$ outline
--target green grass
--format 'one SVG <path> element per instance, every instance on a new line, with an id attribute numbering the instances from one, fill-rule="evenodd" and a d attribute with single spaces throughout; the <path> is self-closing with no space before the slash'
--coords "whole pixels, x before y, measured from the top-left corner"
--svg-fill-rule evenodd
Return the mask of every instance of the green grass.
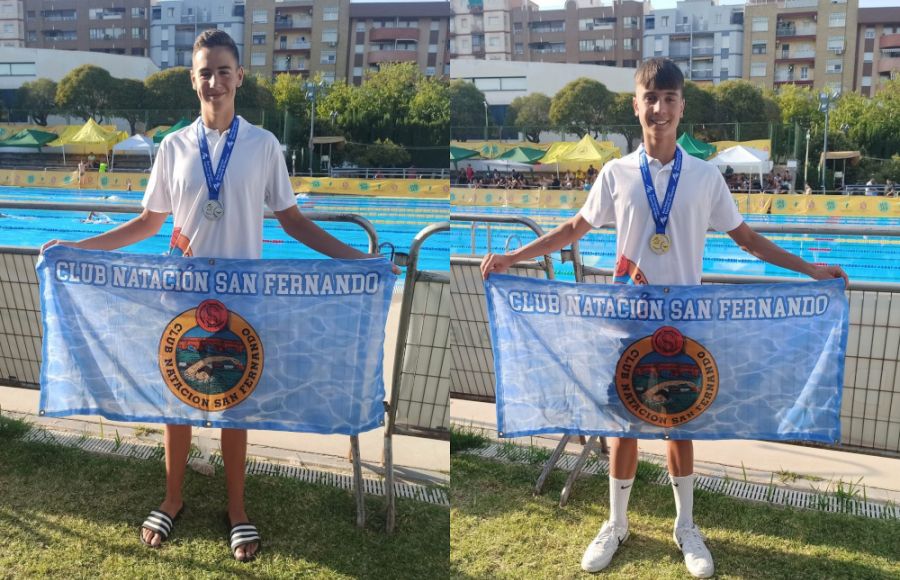
<path id="1" fill-rule="evenodd" d="M 384 503 L 382 498 L 367 498 L 367 526 L 363 531 L 355 527 L 355 502 L 349 491 L 307 484 L 288 478 L 253 476 L 247 478 L 248 511 L 262 534 L 262 553 L 257 561 L 247 565 L 234 561 L 226 544 L 224 479 L 220 476 L 206 477 L 188 470 L 184 489 L 187 508 L 169 540 L 160 551 L 140 545 L 137 529 L 149 510 L 156 508 L 164 490 L 164 465 L 160 462 L 113 458 L 60 446 L 25 442 L 13 437 L 23 428 L 0 417 L 0 577 L 5 578 L 298 578 L 446 578 L 449 574 L 449 513 L 445 508 L 404 500 L 398 502 L 397 530 L 392 536 L 384 533 Z"/>
<path id="2" fill-rule="evenodd" d="M 458 426 L 454 425 L 451 429 L 450 434 L 450 443 L 451 455 L 468 449 L 481 448 L 487 446 L 490 441 L 481 431 L 473 427 L 465 426 Z"/>
<path id="3" fill-rule="evenodd" d="M 496 462 L 466 455 L 451 456 L 451 578 L 589 578 L 579 567 L 582 553 L 608 515 L 608 493 L 606 476 L 580 478 L 566 508 L 557 505 L 566 474 L 556 469 L 551 475 L 544 496 L 532 497 L 532 488 L 540 470 L 534 466 Z M 707 536 L 716 563 L 718 578 L 801 579 L 839 578 L 872 579 L 900 578 L 900 522 L 772 507 L 697 490 L 695 494 L 695 520 Z M 631 536 L 601 578 L 644 579 L 688 578 L 681 556 L 671 537 L 675 511 L 671 488 L 647 483 L 660 467 L 646 467 L 635 483 L 629 510 Z"/>
<path id="4" fill-rule="evenodd" d="M 16 439 L 20 438 L 26 434 L 31 426 L 24 421 L 6 416 L 0 414 L 0 441 Z"/>

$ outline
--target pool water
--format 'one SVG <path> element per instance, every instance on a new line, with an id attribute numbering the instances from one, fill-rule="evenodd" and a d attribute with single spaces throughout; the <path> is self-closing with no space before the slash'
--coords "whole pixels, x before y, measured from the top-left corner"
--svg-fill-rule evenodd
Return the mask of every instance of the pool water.
<path id="1" fill-rule="evenodd" d="M 301 210 L 334 213 L 355 213 L 369 220 L 377 231 L 379 243 L 389 242 L 400 252 L 407 252 L 415 235 L 427 225 L 448 219 L 449 205 L 447 201 L 335 196 L 298 197 Z M 105 213 L 92 223 L 86 223 L 86 212 L 1 209 L 3 217 L 0 221 L 0 246 L 27 247 L 37 248 L 50 239 L 77 240 L 107 231 L 131 219 L 133 214 Z M 139 204 L 143 194 L 137 192 L 117 192 L 85 190 L 61 190 L 30 188 L 0 187 L 0 199 L 8 201 L 92 203 L 108 205 L 123 204 Z M 263 232 L 263 257 L 269 259 L 309 259 L 323 257 L 287 235 L 276 220 L 265 220 Z M 420 254 L 419 270 L 449 271 L 449 233 L 440 232 L 427 239 Z M 356 224 L 326 222 L 318 224 L 342 241 L 363 252 L 368 251 L 368 235 Z M 127 251 L 150 254 L 167 252 L 172 228 L 171 216 L 157 235 L 129 247 Z"/>
<path id="2" fill-rule="evenodd" d="M 811 262 L 841 265 L 852 280 L 884 282 L 900 282 L 900 219 L 851 217 L 744 215 L 748 223 L 797 224 L 830 224 L 865 225 L 897 228 L 898 237 L 858 236 L 842 236 L 827 234 L 763 234 L 783 248 Z M 709 233 L 707 239 L 703 267 L 705 273 L 751 276 L 778 276 L 803 278 L 803 275 L 765 263 L 739 249 L 727 234 Z M 532 219 L 547 233 L 574 215 L 577 210 L 564 210 L 481 207 L 454 207 L 454 213 L 524 216 Z M 610 229 L 599 229 L 591 232 L 578 243 L 584 264 L 590 266 L 613 269 L 615 261 L 615 233 Z M 480 254 L 488 252 L 486 228 L 480 225 L 476 230 L 475 247 L 473 251 L 470 225 L 454 221 L 451 231 L 451 253 Z M 528 243 L 536 237 L 529 228 L 491 223 L 491 252 L 503 252 L 508 243 L 510 250 Z M 570 264 L 560 264 L 558 253 L 553 258 L 558 279 L 573 280 L 574 275 Z"/>

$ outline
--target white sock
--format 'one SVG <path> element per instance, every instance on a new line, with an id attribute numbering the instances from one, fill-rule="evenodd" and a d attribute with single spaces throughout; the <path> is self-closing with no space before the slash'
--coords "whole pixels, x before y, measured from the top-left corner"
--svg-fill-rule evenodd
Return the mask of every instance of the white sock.
<path id="1" fill-rule="evenodd" d="M 681 477 L 677 477 L 670 474 L 670 480 L 672 484 L 675 498 L 677 513 L 675 528 L 693 526 L 693 494 L 694 474 Z"/>
<path id="2" fill-rule="evenodd" d="M 627 508 L 629 499 L 634 480 L 634 478 L 628 479 L 617 479 L 611 476 L 609 477 L 610 493 L 610 519 L 616 526 L 628 527 Z"/>

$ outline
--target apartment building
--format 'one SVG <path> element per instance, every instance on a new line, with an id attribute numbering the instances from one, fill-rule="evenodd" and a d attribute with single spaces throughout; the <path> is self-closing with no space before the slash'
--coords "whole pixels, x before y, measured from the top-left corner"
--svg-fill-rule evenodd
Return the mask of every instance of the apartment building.
<path id="1" fill-rule="evenodd" d="M 137 56 L 148 56 L 148 29 L 150 0 L 24 0 L 25 46 L 35 48 L 74 50 Z"/>
<path id="2" fill-rule="evenodd" d="M 900 7 L 888 8 L 861 8 L 859 12 L 857 41 L 854 56 L 855 65 L 854 90 L 858 90 L 862 95 L 871 97 L 877 92 L 884 81 L 900 77 Z"/>
<path id="3" fill-rule="evenodd" d="M 521 9 L 529 4 L 527 0 L 450 0 L 451 15 L 449 35 L 449 47 L 451 59 L 512 60 L 511 21 L 511 9 L 516 8 Z"/>
<path id="4" fill-rule="evenodd" d="M 346 76 L 349 40 L 350 0 L 246 0 L 246 22 L 244 42 L 248 49 L 249 57 L 244 59 L 245 71 L 269 77 L 282 73 L 298 74 L 307 77 L 321 73 L 327 83 Z"/>
<path id="5" fill-rule="evenodd" d="M 25 47 L 24 7 L 22 0 L 0 0 L 0 46 L 11 47 Z"/>
<path id="6" fill-rule="evenodd" d="M 700 84 L 716 84 L 722 81 L 741 78 L 743 70 L 744 30 L 743 6 L 726 5 L 721 7 L 713 0 L 688 0 L 679 2 L 674 9 L 654 10 L 647 13 L 644 18 L 643 37 L 643 57 L 666 56 L 674 60 L 683 71 L 685 78 Z"/>
<path id="7" fill-rule="evenodd" d="M 380 3 L 353 3 L 350 8 L 350 29 L 351 38 L 346 75 L 354 84 L 361 84 L 366 69 L 378 69 L 381 64 L 389 62 L 414 62 L 426 76 L 449 77 L 449 47 L 450 5 L 446 2 L 384 2 Z"/>
<path id="8" fill-rule="evenodd" d="M 777 89 L 784 84 L 794 84 L 837 93 L 854 89 L 854 48 L 857 44 L 858 24 L 858 0 L 748 0 L 744 16 L 744 78 L 761 87 Z"/>
<path id="9" fill-rule="evenodd" d="M 194 40 L 199 33 L 208 28 L 218 28 L 223 30 L 234 38 L 243 61 L 244 59 L 243 35 L 244 23 L 244 0 L 153 0 L 149 8 L 150 19 L 149 46 L 149 57 L 162 69 L 179 66 L 190 67 L 192 62 L 192 52 Z"/>

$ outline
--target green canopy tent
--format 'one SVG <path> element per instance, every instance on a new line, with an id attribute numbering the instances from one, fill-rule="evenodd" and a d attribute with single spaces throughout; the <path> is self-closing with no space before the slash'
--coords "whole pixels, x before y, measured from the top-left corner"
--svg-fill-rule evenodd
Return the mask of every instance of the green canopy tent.
<path id="1" fill-rule="evenodd" d="M 26 129 L 17 133 L 8 139 L 0 142 L 0 147 L 18 147 L 35 148 L 39 150 L 48 143 L 57 139 L 58 135 L 48 132 L 31 129 Z"/>
<path id="2" fill-rule="evenodd" d="M 181 118 L 177 123 L 164 131 L 157 131 L 153 136 L 153 142 L 158 144 L 162 141 L 164 137 L 173 132 L 181 129 L 189 125 L 190 123 L 187 119 Z"/>
<path id="3" fill-rule="evenodd" d="M 454 168 L 458 168 L 457 163 L 462 160 L 474 157 L 478 157 L 479 153 L 476 151 L 450 145 L 450 160 L 454 167 Z"/>
<path id="4" fill-rule="evenodd" d="M 690 155 L 705 160 L 707 159 L 717 152 L 715 146 L 698 140 L 689 134 L 685 132 L 678 138 L 677 143 Z"/>
<path id="5" fill-rule="evenodd" d="M 519 146 L 509 150 L 498 157 L 497 160 L 505 160 L 513 162 L 532 164 L 537 163 L 546 153 L 546 151 L 539 149 Z"/>

